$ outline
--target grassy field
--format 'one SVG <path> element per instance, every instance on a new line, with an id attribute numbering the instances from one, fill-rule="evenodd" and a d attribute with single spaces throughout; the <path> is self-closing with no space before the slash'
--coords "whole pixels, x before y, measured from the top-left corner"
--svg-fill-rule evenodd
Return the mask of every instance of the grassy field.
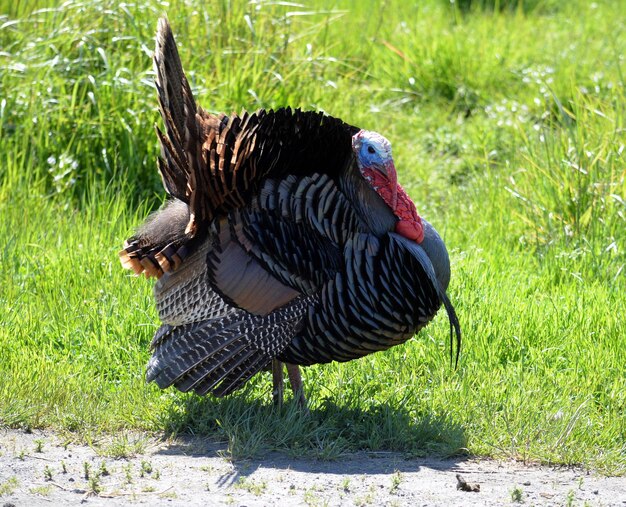
<path id="1" fill-rule="evenodd" d="M 626 61 L 626 28 L 622 1 L 505 2 L 424 2 L 321 1 L 299 5 L 265 1 L 148 2 L 0 0 L 0 425 L 6 427 L 51 427 L 81 440 L 112 432 L 124 438 L 134 430 L 171 434 L 190 432 L 227 440 L 233 457 L 244 457 L 273 449 L 326 458 L 354 449 L 397 450 L 413 454 L 470 454 L 593 467 L 607 473 L 626 474 Z M 164 196 L 156 170 L 157 145 L 153 127 L 158 118 L 150 57 L 157 17 L 168 11 L 198 103 L 215 112 L 289 105 L 324 110 L 351 123 L 381 132 L 392 141 L 399 177 L 421 213 L 442 232 L 451 253 L 453 276 L 450 292 L 464 331 L 464 347 L 457 371 L 449 365 L 447 320 L 443 314 L 408 344 L 350 363 L 310 367 L 303 372 L 312 414 L 303 416 L 291 403 L 279 410 L 271 406 L 269 374 L 261 374 L 230 399 L 198 398 L 143 383 L 150 339 L 157 325 L 150 284 L 123 271 L 116 256 L 124 240 Z"/>

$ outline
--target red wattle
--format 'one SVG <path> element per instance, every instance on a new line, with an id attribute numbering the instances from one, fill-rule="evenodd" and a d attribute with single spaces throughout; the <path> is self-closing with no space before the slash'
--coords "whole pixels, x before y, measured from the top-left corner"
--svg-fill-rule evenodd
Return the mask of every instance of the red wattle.
<path id="1" fill-rule="evenodd" d="M 424 235 L 423 230 L 421 223 L 404 221 L 399 221 L 396 225 L 395 232 L 411 240 L 421 243 L 423 240 Z"/>
<path id="2" fill-rule="evenodd" d="M 418 214 L 413 202 L 401 186 L 397 184 L 397 205 L 394 213 L 399 220 L 395 229 L 397 233 L 419 243 L 423 241 L 424 234 L 422 225 L 421 218 Z"/>
<path id="3" fill-rule="evenodd" d="M 385 167 L 386 173 L 380 171 L 372 168 L 364 168 L 362 171 L 371 186 L 381 197 L 388 206 L 392 209 L 394 214 L 398 219 L 394 232 L 420 244 L 423 240 L 424 234 L 421 218 L 418 214 L 413 202 L 405 191 L 397 182 L 395 167 L 390 163 Z"/>

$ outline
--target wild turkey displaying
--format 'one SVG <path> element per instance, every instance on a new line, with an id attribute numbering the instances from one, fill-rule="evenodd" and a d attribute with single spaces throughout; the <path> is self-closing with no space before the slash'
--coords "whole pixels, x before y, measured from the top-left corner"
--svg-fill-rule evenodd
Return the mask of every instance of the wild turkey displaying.
<path id="1" fill-rule="evenodd" d="M 350 360 L 405 342 L 432 319 L 443 303 L 448 313 L 452 355 L 453 329 L 456 334 L 458 360 L 461 336 L 458 321 L 446 294 L 450 276 L 448 253 L 436 230 L 416 213 L 415 205 L 398 183 L 389 142 L 379 134 L 354 127 L 322 113 L 287 109 L 233 115 L 213 115 L 197 107 L 184 73 L 168 20 L 159 20 L 155 54 L 156 84 L 165 133 L 156 128 L 161 147 L 159 170 L 170 200 L 127 241 L 120 255 L 123 266 L 159 279 L 153 289 L 161 324 L 152 341 L 153 354 L 147 369 L 147 379 L 164 388 L 173 385 L 180 390 L 222 396 L 232 393 L 263 368 L 274 365 L 275 393 L 282 393 L 282 362 L 286 362 L 293 389 L 301 393 L 298 365 Z"/>

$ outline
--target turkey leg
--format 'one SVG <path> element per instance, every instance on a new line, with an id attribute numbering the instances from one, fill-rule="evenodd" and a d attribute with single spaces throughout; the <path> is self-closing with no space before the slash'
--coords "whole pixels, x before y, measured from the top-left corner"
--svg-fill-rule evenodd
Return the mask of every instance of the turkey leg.
<path id="1" fill-rule="evenodd" d="M 283 375 L 283 363 L 276 359 L 272 359 L 272 369 L 273 389 L 272 391 L 273 403 L 275 406 L 282 407 L 283 401 L 284 386 Z"/>
<path id="2" fill-rule="evenodd" d="M 306 409 L 306 400 L 303 389 L 303 384 L 301 374 L 298 365 L 287 363 L 285 363 L 287 368 L 288 375 L 290 383 L 294 396 L 299 406 Z"/>

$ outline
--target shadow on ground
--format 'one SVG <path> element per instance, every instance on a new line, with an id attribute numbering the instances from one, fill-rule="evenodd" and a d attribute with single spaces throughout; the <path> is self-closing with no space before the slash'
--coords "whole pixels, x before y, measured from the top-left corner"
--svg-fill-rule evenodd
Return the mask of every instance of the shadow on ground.
<path id="1" fill-rule="evenodd" d="M 347 408 L 326 400 L 318 407 L 306 413 L 293 403 L 287 403 L 282 409 L 238 396 L 220 400 L 190 396 L 182 398 L 172 406 L 163 423 L 172 438 L 158 453 L 168 455 L 185 455 L 199 458 L 221 456 L 231 459 L 234 468 L 223 479 L 226 484 L 251 474 L 260 467 L 266 467 L 311 473 L 355 474 L 364 472 L 360 459 L 366 457 L 368 462 L 367 474 L 391 474 L 397 471 L 416 471 L 416 462 L 428 461 L 428 466 L 451 469 L 464 460 L 465 436 L 460 426 L 444 418 L 390 406 L 385 403 L 371 405 L 366 409 Z"/>

